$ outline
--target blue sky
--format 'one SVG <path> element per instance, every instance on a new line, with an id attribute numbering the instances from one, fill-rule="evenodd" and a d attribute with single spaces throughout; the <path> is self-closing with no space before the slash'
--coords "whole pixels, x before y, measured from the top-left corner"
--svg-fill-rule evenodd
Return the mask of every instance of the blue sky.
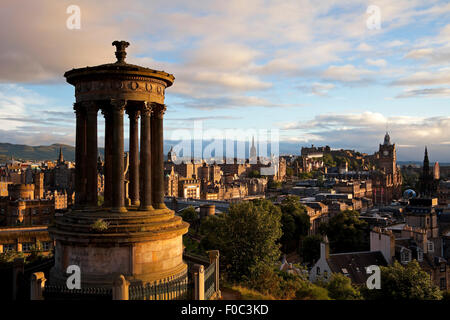
<path id="1" fill-rule="evenodd" d="M 286 152 L 298 151 L 302 145 L 329 145 L 334 148 L 348 148 L 373 153 L 382 141 L 386 128 L 397 145 L 399 160 L 421 160 L 425 144 L 429 149 L 431 161 L 450 162 L 450 3 L 446 1 L 385 0 L 381 1 L 346 0 L 342 1 L 265 1 L 259 0 L 237 1 L 95 1 L 5 1 L 0 13 L 0 141 L 36 145 L 59 143 L 74 144 L 73 87 L 65 83 L 63 73 L 71 68 L 106 63 L 115 61 L 112 40 L 129 40 L 127 62 L 172 72 L 176 78 L 174 85 L 166 91 L 167 110 L 164 135 L 169 140 L 177 129 L 192 128 L 194 121 L 202 121 L 203 127 L 222 131 L 226 129 L 278 129 Z M 67 7 L 73 3 L 81 9 L 81 30 L 70 30 L 66 27 Z M 381 28 L 369 28 L 367 22 L 378 17 Z M 367 13 L 368 6 L 374 6 L 379 14 Z"/>

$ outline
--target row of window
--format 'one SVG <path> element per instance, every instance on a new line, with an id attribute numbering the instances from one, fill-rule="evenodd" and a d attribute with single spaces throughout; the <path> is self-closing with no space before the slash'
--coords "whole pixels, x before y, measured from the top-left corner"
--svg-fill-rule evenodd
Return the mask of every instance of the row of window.
<path id="1" fill-rule="evenodd" d="M 22 243 L 22 252 L 31 252 L 33 249 L 35 245 L 35 243 L 31 243 Z M 3 252 L 12 251 L 16 251 L 17 249 L 17 244 L 3 244 Z M 46 251 L 50 251 L 52 247 L 52 242 L 48 241 L 50 242 L 42 242 L 41 245 L 41 250 Z"/>

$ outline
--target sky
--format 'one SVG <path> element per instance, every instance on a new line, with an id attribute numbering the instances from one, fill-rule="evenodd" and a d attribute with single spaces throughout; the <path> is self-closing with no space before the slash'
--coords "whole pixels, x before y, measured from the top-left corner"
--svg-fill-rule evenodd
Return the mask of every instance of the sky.
<path id="1" fill-rule="evenodd" d="M 125 40 L 129 42 L 127 62 L 172 73 L 175 77 L 174 85 L 166 90 L 165 138 L 172 141 L 183 128 L 189 130 L 200 123 L 204 130 L 213 130 L 219 135 L 227 130 L 278 130 L 283 153 L 299 153 L 301 146 L 328 145 L 334 148 L 347 148 L 369 153 L 376 152 L 387 130 L 396 146 L 399 160 L 422 160 L 424 147 L 428 146 L 430 161 L 450 162 L 450 5 L 449 1 L 387 0 L 373 1 L 351 0 L 329 1 L 265 1 L 261 0 L 197 1 L 130 0 L 126 1 L 2 0 L 0 18 L 0 142 L 40 145 L 59 143 L 74 145 L 75 117 L 73 112 L 74 88 L 65 82 L 64 72 L 73 68 L 115 62 L 113 40 Z M 80 29 L 68 28 L 67 22 L 75 22 L 67 9 L 71 4 L 80 8 Z M 99 144 L 103 144 L 103 131 L 99 128 Z M 210 132 L 203 134 L 207 140 Z"/>

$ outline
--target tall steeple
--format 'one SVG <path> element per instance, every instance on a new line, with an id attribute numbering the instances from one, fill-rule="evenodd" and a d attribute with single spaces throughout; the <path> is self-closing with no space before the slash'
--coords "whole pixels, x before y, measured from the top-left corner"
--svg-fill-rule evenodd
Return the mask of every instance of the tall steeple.
<path id="1" fill-rule="evenodd" d="M 428 177 L 430 173 L 430 170 L 429 161 L 427 147 L 425 147 L 425 152 L 423 164 L 423 173 L 424 177 Z"/>
<path id="2" fill-rule="evenodd" d="M 250 163 L 254 163 L 256 161 L 257 157 L 257 153 L 256 148 L 254 142 L 254 135 L 252 138 L 252 144 L 250 150 Z"/>
<path id="3" fill-rule="evenodd" d="M 64 163 L 64 159 L 63 154 L 62 147 L 60 147 L 58 160 L 58 164 L 60 164 Z"/>

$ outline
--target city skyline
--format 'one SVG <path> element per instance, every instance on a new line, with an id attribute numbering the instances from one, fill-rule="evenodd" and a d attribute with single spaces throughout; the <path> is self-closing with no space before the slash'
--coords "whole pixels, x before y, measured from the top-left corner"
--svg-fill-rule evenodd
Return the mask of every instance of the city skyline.
<path id="1" fill-rule="evenodd" d="M 305 1 L 283 2 L 230 2 L 225 5 L 215 1 L 198 4 L 152 2 L 151 7 L 140 1 L 104 6 L 85 1 L 77 2 L 81 12 L 81 29 L 70 30 L 66 26 L 68 2 L 29 2 L 26 7 L 7 0 L 6 9 L 0 13 L 2 29 L 15 32 L 0 34 L 3 45 L 0 53 L 0 121 L 2 142 L 42 145 L 57 143 L 74 144 L 73 93 L 62 77 L 64 69 L 115 61 L 110 48 L 111 39 L 129 39 L 133 43 L 128 50 L 127 62 L 173 72 L 178 84 L 168 91 L 165 137 L 169 140 L 175 129 L 192 128 L 194 120 L 202 120 L 206 129 L 280 129 L 280 153 L 314 144 L 374 153 L 387 130 L 398 147 L 399 161 L 420 161 L 427 145 L 431 161 L 449 162 L 450 120 L 447 103 L 450 95 L 448 83 L 450 25 L 443 18 L 450 8 L 444 1 L 431 1 L 425 4 L 418 1 L 376 2 L 380 15 L 380 27 L 368 25 L 368 20 L 374 16 L 370 1 L 322 2 L 318 6 Z M 120 28 L 110 26 L 120 21 Z M 146 13 L 137 17 L 131 12 Z"/>

